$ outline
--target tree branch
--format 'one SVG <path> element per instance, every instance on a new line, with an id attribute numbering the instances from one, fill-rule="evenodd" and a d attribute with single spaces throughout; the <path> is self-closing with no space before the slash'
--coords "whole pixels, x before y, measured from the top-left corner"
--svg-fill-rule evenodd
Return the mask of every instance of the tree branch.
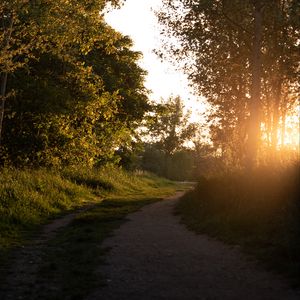
<path id="1" fill-rule="evenodd" d="M 244 32 L 248 34 L 250 37 L 251 35 L 251 33 L 245 28 L 231 18 L 227 15 L 224 9 L 225 5 L 224 4 L 224 0 L 222 2 L 222 15 L 232 24 L 240 29 Z"/>

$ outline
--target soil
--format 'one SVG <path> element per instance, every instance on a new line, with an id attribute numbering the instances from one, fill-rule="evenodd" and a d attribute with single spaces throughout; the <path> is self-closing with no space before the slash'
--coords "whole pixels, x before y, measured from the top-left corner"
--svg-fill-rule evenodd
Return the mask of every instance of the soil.
<path id="1" fill-rule="evenodd" d="M 197 235 L 187 230 L 178 217 L 173 214 L 174 207 L 184 192 L 179 192 L 174 196 L 147 206 L 141 210 L 128 216 L 129 222 L 124 223 L 115 233 L 113 237 L 105 240 L 101 247 L 105 249 L 111 248 L 105 264 L 100 266 L 97 272 L 106 278 L 106 286 L 102 286 L 87 296 L 85 300 L 160 300 L 164 299 L 173 300 L 205 299 L 210 300 L 241 300 L 285 300 L 300 299 L 300 292 L 290 289 L 284 279 L 267 272 L 260 267 L 257 262 L 241 253 L 238 247 L 229 246 L 203 235 Z M 78 211 L 56 220 L 43 227 L 42 232 L 38 235 L 27 245 L 16 251 L 13 265 L 8 271 L 7 281 L 0 283 L 0 300 L 31 299 L 33 285 L 35 290 L 57 288 L 44 281 L 39 281 L 37 274 L 47 242 L 55 236 L 58 230 L 68 225 L 78 213 L 91 208 L 88 206 Z"/>
<path id="2" fill-rule="evenodd" d="M 11 266 L 6 270 L 0 270 L 3 274 L 7 274 L 4 282 L 0 282 L 0 299 L 3 300 L 32 299 L 33 286 L 35 287 L 35 291 L 44 288 L 43 284 L 39 279 L 37 275 L 40 266 L 42 262 L 43 253 L 48 241 L 55 237 L 58 230 L 69 225 L 74 218 L 80 213 L 94 207 L 94 204 L 89 204 L 69 214 L 54 220 L 42 227 L 40 232 L 28 243 L 15 250 L 11 259 L 13 262 Z M 49 287 L 47 287 L 48 291 Z"/>
<path id="3" fill-rule="evenodd" d="M 107 285 L 98 289 L 88 296 L 85 300 L 130 300 L 160 300 L 164 299 L 173 300 L 205 299 L 210 300 L 236 300 L 285 300 L 300 299 L 300 292 L 290 289 L 283 279 L 262 269 L 255 260 L 242 254 L 238 247 L 229 246 L 203 235 L 198 235 L 186 229 L 180 222 L 179 217 L 173 215 L 173 209 L 182 193 L 177 193 L 176 195 L 165 200 L 145 207 L 139 212 L 129 215 L 129 222 L 125 223 L 116 231 L 114 236 L 106 240 L 102 246 L 112 248 L 107 257 L 107 265 L 99 267 L 99 272 L 107 277 Z"/>

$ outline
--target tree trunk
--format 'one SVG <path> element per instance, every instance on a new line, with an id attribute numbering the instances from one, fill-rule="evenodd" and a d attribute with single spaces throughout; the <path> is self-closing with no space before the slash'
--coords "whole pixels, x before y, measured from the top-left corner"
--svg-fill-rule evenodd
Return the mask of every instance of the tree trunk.
<path id="1" fill-rule="evenodd" d="M 282 121 L 281 128 L 281 148 L 283 149 L 285 145 L 285 139 L 286 123 L 286 112 L 285 107 L 282 111 L 281 120 Z"/>
<path id="2" fill-rule="evenodd" d="M 272 121 L 271 100 L 269 96 L 270 95 L 267 95 L 267 99 L 266 116 L 266 128 L 267 146 L 268 150 L 271 149 L 271 143 L 272 139 L 271 137 L 272 125 Z"/>
<path id="3" fill-rule="evenodd" d="M 6 93 L 7 81 L 8 73 L 7 66 L 4 66 L 4 70 L 1 74 L 0 72 L 1 77 L 0 80 L 0 148 L 1 146 L 1 142 L 3 127 L 4 114 L 5 110 Z M 2 31 L 3 29 L 5 33 L 4 36 L 5 36 L 4 40 L 5 44 L 2 50 L 4 54 L 8 50 L 11 38 L 13 27 L 13 16 L 11 13 L 9 18 L 8 16 L 9 23 L 8 21 L 8 25 L 7 29 L 5 25 L 3 22 Z"/>
<path id="4" fill-rule="evenodd" d="M 278 144 L 278 138 L 279 118 L 279 110 L 281 98 L 281 88 L 282 84 L 278 82 L 273 86 L 274 92 L 274 96 L 273 94 L 274 99 L 273 116 L 272 136 L 272 142 L 273 154 L 275 154 L 277 150 Z"/>
<path id="5" fill-rule="evenodd" d="M 2 131 L 4 115 L 5 105 L 6 95 L 7 77 L 7 72 L 1 76 L 0 89 L 0 146 L 1 148 L 1 143 Z"/>
<path id="6" fill-rule="evenodd" d="M 260 135 L 261 111 L 261 105 L 260 101 L 261 91 L 261 53 L 262 31 L 262 12 L 263 8 L 259 1 L 254 1 L 254 37 L 252 49 L 252 78 L 251 93 L 250 114 L 248 128 L 248 142 L 247 151 L 246 168 L 252 169 L 256 166 L 257 162 L 257 155 L 259 143 Z"/>
<path id="7" fill-rule="evenodd" d="M 171 179 L 170 176 L 170 168 L 171 154 L 169 153 L 165 153 L 164 162 L 165 163 L 164 170 L 164 176 L 169 179 Z"/>

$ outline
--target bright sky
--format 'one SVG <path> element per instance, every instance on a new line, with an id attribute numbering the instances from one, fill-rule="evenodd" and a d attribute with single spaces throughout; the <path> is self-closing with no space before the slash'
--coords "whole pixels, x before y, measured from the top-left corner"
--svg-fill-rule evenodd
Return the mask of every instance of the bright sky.
<path id="1" fill-rule="evenodd" d="M 124 5 L 121 9 L 110 12 L 106 17 L 107 22 L 114 28 L 122 33 L 131 37 L 134 43 L 134 50 L 143 52 L 143 58 L 140 62 L 141 67 L 148 71 L 145 86 L 153 92 L 149 97 L 153 100 L 158 101 L 161 97 L 165 99 L 172 95 L 180 95 L 184 101 L 187 108 L 192 110 L 192 121 L 199 121 L 199 114 L 206 108 L 191 93 L 186 76 L 180 72 L 176 71 L 174 66 L 166 62 L 161 62 L 159 58 L 153 53 L 153 49 L 159 48 L 160 32 L 159 27 L 154 13 L 152 9 L 158 9 L 161 4 L 161 0 L 126 0 Z"/>
<path id="2" fill-rule="evenodd" d="M 167 62 L 161 62 L 159 58 L 153 53 L 153 49 L 160 47 L 160 30 L 153 10 L 158 10 L 161 4 L 161 0 L 126 0 L 124 5 L 121 9 L 113 11 L 106 15 L 107 22 L 114 28 L 124 34 L 130 36 L 134 43 L 134 50 L 139 51 L 143 53 L 143 58 L 140 62 L 141 67 L 148 71 L 145 86 L 153 92 L 149 97 L 153 100 L 158 101 L 162 98 L 166 99 L 171 95 L 180 95 L 184 101 L 186 108 L 192 110 L 191 121 L 201 122 L 205 119 L 200 115 L 206 110 L 207 106 L 203 98 L 197 98 L 191 93 L 186 76 L 174 69 L 176 68 Z M 296 130 L 296 134 L 291 134 L 299 139 L 299 125 L 292 128 Z M 297 116 L 298 123 L 300 121 Z"/>

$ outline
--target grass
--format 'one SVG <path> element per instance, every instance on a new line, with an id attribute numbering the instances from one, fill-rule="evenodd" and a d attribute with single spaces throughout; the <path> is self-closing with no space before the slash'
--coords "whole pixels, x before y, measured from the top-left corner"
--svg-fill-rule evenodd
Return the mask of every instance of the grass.
<path id="1" fill-rule="evenodd" d="M 128 214 L 137 210 L 145 205 L 161 199 L 175 192 L 178 187 L 184 188 L 172 182 L 144 172 L 126 172 L 119 169 L 109 168 L 91 170 L 83 168 L 69 168 L 60 171 L 50 170 L 26 170 L 4 169 L 0 181 L 1 200 L 0 205 L 0 219 L 2 259 L 11 263 L 6 254 L 16 246 L 20 245 L 30 238 L 30 234 L 36 232 L 41 225 L 48 222 L 57 217 L 88 203 L 94 203 L 93 208 L 78 214 L 69 226 L 60 229 L 56 236 L 45 244 L 42 262 L 39 266 L 37 282 L 28 287 L 24 286 L 22 299 L 65 299 L 84 299 L 94 287 L 105 284 L 105 280 L 96 270 L 103 261 L 103 256 L 109 249 L 101 249 L 101 242 L 125 221 Z M 1 274 L 3 281 L 6 274 Z"/>
<path id="2" fill-rule="evenodd" d="M 244 172 L 230 173 L 201 179 L 195 190 L 186 194 L 177 207 L 177 213 L 181 215 L 182 220 L 190 229 L 200 233 L 208 234 L 231 244 L 239 244 L 243 250 L 257 257 L 266 267 L 286 275 L 290 279 L 291 285 L 299 285 L 300 279 L 300 222 L 299 169 L 298 165 L 276 168 L 266 167 L 255 170 L 251 175 Z"/>
<path id="3" fill-rule="evenodd" d="M 149 196 L 154 197 L 169 193 L 174 190 L 174 186 L 171 182 L 146 173 L 130 173 L 114 168 L 93 169 L 79 168 L 69 168 L 60 171 L 41 169 L 37 170 L 27 169 L 23 170 L 13 169 L 2 169 L 0 179 L 0 261 L 9 249 L 22 243 L 24 237 L 52 219 L 69 212 L 89 203 L 97 203 L 108 197 L 113 198 L 121 197 L 126 198 L 134 196 L 138 197 Z"/>

